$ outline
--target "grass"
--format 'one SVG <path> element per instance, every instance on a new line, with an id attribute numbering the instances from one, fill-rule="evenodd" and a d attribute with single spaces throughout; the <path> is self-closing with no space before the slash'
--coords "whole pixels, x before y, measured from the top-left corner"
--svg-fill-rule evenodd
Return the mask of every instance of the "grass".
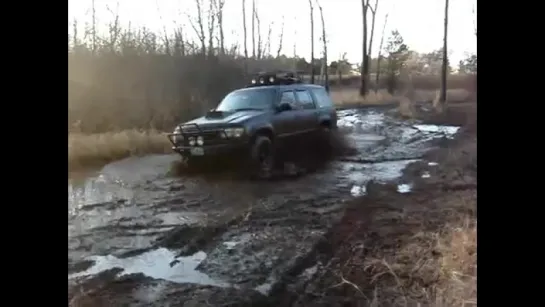
<path id="1" fill-rule="evenodd" d="M 135 155 L 143 155 L 153 153 L 171 153 L 171 146 L 165 133 L 160 132 L 156 130 L 145 131 L 133 130 L 125 130 L 118 132 L 111 132 L 91 134 L 77 133 L 69 133 L 68 138 L 68 159 L 69 171 L 74 171 L 103 165 L 113 161 Z"/>
<path id="2" fill-rule="evenodd" d="M 408 98 L 406 94 L 392 95 L 385 90 L 380 90 L 376 93 L 372 91 L 364 98 L 359 95 L 359 89 L 355 88 L 344 88 L 338 89 L 334 88 L 329 92 L 333 101 L 337 106 L 348 107 L 362 105 L 376 105 L 401 102 L 406 98 Z M 465 89 L 447 89 L 447 101 L 454 103 L 466 102 L 472 100 L 474 98 L 471 92 Z M 439 91 L 433 90 L 420 90 L 416 89 L 412 95 L 411 101 L 432 102 L 437 96 Z"/>

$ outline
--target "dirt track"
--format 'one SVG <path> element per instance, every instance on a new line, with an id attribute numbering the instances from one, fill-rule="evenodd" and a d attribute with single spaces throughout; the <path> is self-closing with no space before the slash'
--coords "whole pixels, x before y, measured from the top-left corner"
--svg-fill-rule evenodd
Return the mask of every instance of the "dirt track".
<path id="1" fill-rule="evenodd" d="M 357 151 L 354 155 L 341 157 L 313 172 L 268 183 L 234 180 L 228 175 L 182 177 L 171 172 L 178 158 L 174 155 L 152 156 L 128 159 L 111 164 L 82 182 L 69 182 L 69 298 L 74 306 L 111 306 L 132 305 L 136 306 L 201 305 L 237 305 L 267 303 L 269 293 L 284 284 L 288 276 L 304 280 L 311 277 L 316 265 L 315 253 L 329 228 L 340 220 L 344 210 L 344 204 L 355 196 L 364 195 L 369 180 L 397 183 L 399 192 L 410 192 L 411 182 L 397 182 L 405 166 L 419 158 L 435 144 L 456 132 L 456 128 L 408 124 L 394 120 L 378 109 L 339 111 L 339 124 Z"/>

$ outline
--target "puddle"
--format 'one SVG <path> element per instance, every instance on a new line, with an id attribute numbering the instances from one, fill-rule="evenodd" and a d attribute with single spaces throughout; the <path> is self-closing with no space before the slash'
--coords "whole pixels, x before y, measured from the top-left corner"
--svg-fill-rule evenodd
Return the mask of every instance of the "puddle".
<path id="1" fill-rule="evenodd" d="M 412 188 L 412 184 L 399 184 L 397 188 L 397 191 L 400 193 L 407 193 L 411 192 Z"/>
<path id="2" fill-rule="evenodd" d="M 444 136 L 451 140 L 461 127 L 455 126 L 450 126 L 428 125 L 414 125 L 407 127 L 403 127 L 401 134 L 401 138 L 405 140 L 411 140 L 415 138 L 427 140 Z"/>
<path id="3" fill-rule="evenodd" d="M 429 125 L 414 125 L 414 129 L 415 128 L 422 132 L 435 133 L 440 133 L 445 134 L 451 136 L 455 134 L 461 128 L 457 126 L 449 126 Z"/>
<path id="4" fill-rule="evenodd" d="M 159 249 L 144 253 L 134 257 L 126 258 L 121 259 L 111 255 L 103 256 L 92 256 L 87 259 L 94 261 L 94 265 L 85 271 L 69 275 L 68 279 L 90 275 L 94 275 L 107 270 L 115 268 L 120 268 L 124 270 L 120 275 L 125 275 L 141 273 L 149 277 L 156 279 L 161 279 L 178 283 L 191 283 L 203 285 L 209 285 L 228 288 L 229 284 L 210 278 L 207 275 L 196 270 L 197 266 L 206 259 L 207 255 L 201 251 L 191 256 L 176 258 L 174 252 L 164 248 Z"/>
<path id="5" fill-rule="evenodd" d="M 366 186 L 353 186 L 350 191 L 351 195 L 355 197 L 362 196 L 366 195 Z"/>
<path id="6" fill-rule="evenodd" d="M 269 294 L 271 290 L 273 285 L 274 285 L 275 281 L 272 281 L 261 284 L 253 289 L 259 292 L 264 295 L 268 295 Z"/>
<path id="7" fill-rule="evenodd" d="M 369 180 L 376 180 L 380 182 L 386 182 L 397 178 L 402 175 L 402 170 L 409 164 L 420 160 L 417 159 L 412 159 L 410 160 L 406 160 L 385 162 L 364 164 L 352 163 L 344 163 L 343 168 L 350 173 L 347 176 L 350 181 L 355 185 L 360 186 L 365 186 Z"/>
<path id="8" fill-rule="evenodd" d="M 339 128 L 343 131 L 357 131 L 355 132 L 372 131 L 377 127 L 383 125 L 385 117 L 383 113 L 379 113 L 371 112 L 364 114 L 356 110 L 343 110 L 338 112 L 338 119 L 337 124 Z"/>

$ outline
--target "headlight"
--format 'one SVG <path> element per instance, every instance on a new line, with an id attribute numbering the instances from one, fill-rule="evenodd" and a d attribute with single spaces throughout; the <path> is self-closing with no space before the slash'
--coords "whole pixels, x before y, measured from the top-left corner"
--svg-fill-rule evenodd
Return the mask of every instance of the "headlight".
<path id="1" fill-rule="evenodd" d="M 224 138 L 226 134 L 228 138 L 237 138 L 241 137 L 244 133 L 245 132 L 244 128 L 228 128 L 224 130 L 225 134 L 221 134 Z"/>
<path id="2" fill-rule="evenodd" d="M 178 126 L 174 129 L 173 134 L 173 142 L 175 143 L 179 143 L 183 142 L 184 138 L 185 137 L 181 134 L 181 130 L 179 126 Z"/>
<path id="3" fill-rule="evenodd" d="M 189 137 L 189 145 L 191 146 L 195 146 L 196 141 L 194 137 Z"/>
<path id="4" fill-rule="evenodd" d="M 202 146 L 203 146 L 204 142 L 204 140 L 202 136 L 198 136 L 196 140 L 197 145 Z"/>

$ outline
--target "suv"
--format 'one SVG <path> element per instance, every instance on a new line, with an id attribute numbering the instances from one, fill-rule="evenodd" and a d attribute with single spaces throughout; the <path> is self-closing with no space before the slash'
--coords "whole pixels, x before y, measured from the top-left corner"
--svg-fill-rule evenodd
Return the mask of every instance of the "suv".
<path id="1" fill-rule="evenodd" d="M 337 120 L 336 111 L 325 88 L 319 85 L 305 84 L 292 73 L 262 73 L 254 77 L 246 88 L 236 90 L 226 95 L 216 108 L 209 111 L 203 116 L 179 125 L 175 129 L 168 137 L 173 146 L 173 150 L 182 155 L 189 166 L 207 158 L 230 155 L 241 158 L 250 164 L 248 170 L 255 176 L 262 179 L 270 177 L 274 166 L 277 161 L 276 156 L 280 149 L 306 144 L 317 137 L 328 137 L 330 130 L 337 128 Z"/>

